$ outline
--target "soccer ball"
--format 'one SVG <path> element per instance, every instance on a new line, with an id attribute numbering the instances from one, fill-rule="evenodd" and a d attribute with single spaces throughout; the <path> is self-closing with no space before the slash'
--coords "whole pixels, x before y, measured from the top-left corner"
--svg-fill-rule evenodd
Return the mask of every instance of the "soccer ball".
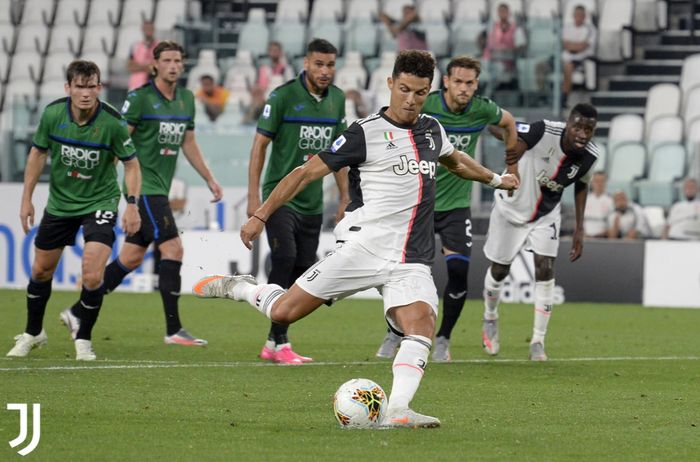
<path id="1" fill-rule="evenodd" d="M 385 392 L 380 385 L 368 379 L 358 378 L 360 379 L 353 379 L 341 385 L 334 396 L 334 413 L 336 418 L 342 427 L 351 428 L 368 428 L 376 426 L 380 423 L 383 416 L 387 401 Z"/>

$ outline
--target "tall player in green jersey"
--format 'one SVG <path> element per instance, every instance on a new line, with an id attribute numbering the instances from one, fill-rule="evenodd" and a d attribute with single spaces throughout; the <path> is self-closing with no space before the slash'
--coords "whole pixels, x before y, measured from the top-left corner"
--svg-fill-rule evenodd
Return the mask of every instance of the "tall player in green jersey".
<path id="1" fill-rule="evenodd" d="M 332 141 L 345 130 L 345 98 L 343 92 L 331 83 L 334 77 L 337 49 L 325 39 L 314 39 L 308 44 L 304 64 L 304 70 L 298 77 L 275 89 L 270 95 L 259 120 L 250 158 L 247 213 L 250 218 L 261 204 L 260 179 L 265 159 L 267 146 L 272 142 L 272 151 L 262 186 L 263 200 L 267 198 L 281 179 L 318 152 L 329 147 Z M 323 202 L 322 180 L 318 180 L 309 185 L 268 219 L 265 227 L 271 251 L 272 267 L 268 282 L 287 288 L 315 262 L 322 222 Z M 261 358 L 285 364 L 299 364 L 312 360 L 294 353 L 287 335 L 288 326 L 272 323 L 267 340 L 260 354 Z M 334 175 L 341 193 L 341 199 L 336 219 L 339 220 L 348 201 L 347 184 L 347 172 L 343 170 Z"/>
<path id="2" fill-rule="evenodd" d="M 181 325 L 178 306 L 181 283 L 180 271 L 183 257 L 183 247 L 168 199 L 168 195 L 176 167 L 177 157 L 181 148 L 188 161 L 205 181 L 213 195 L 212 203 L 222 199 L 222 189 L 206 164 L 195 138 L 194 129 L 194 95 L 190 90 L 176 85 L 184 69 L 184 50 L 180 44 L 170 41 L 162 41 L 153 50 L 155 77 L 143 86 L 129 93 L 122 110 L 141 160 L 141 170 L 143 178 L 142 196 L 139 204 L 143 225 L 139 233 L 127 238 L 118 257 L 106 268 L 105 285 L 107 293 L 115 289 L 127 275 L 142 263 L 148 246 L 153 242 L 159 248 L 162 257 L 159 268 L 159 289 L 163 303 L 166 322 L 165 343 L 189 346 L 204 346 L 208 342 L 190 335 Z"/>
<path id="3" fill-rule="evenodd" d="M 438 165 L 437 176 L 435 215 L 435 231 L 440 237 L 447 267 L 448 279 L 443 295 L 443 313 L 441 326 L 436 335 L 432 357 L 434 361 L 443 362 L 450 361 L 449 342 L 452 331 L 461 313 L 467 294 L 468 273 L 472 247 L 470 209 L 472 182 L 463 180 L 453 175 L 444 167 Z M 516 148 L 517 133 L 513 116 L 489 99 L 475 94 L 481 68 L 480 61 L 464 56 L 452 58 L 447 67 L 447 73 L 443 78 L 444 89 L 430 93 L 421 112 L 434 116 L 441 124 L 455 148 L 474 157 L 478 139 L 482 130 L 489 125 L 497 125 L 505 131 L 506 151 Z M 378 357 L 393 357 L 400 341 L 399 337 L 389 331 L 377 353 Z M 508 173 L 518 173 L 511 168 Z"/>
<path id="4" fill-rule="evenodd" d="M 61 257 L 64 247 L 74 245 L 77 232 L 82 227 L 85 242 L 82 259 L 82 289 L 79 301 L 70 309 L 72 317 L 81 321 L 81 327 L 72 332 L 75 345 L 77 360 L 96 360 L 91 341 L 91 330 L 97 319 L 104 295 L 103 275 L 115 238 L 114 230 L 120 194 L 115 163 L 116 158 L 124 163 L 127 194 L 131 201 L 127 206 L 121 225 L 128 235 L 134 234 L 140 228 L 140 219 L 135 203 L 140 187 L 141 180 L 138 160 L 124 120 L 117 110 L 97 98 L 102 88 L 99 67 L 92 62 L 77 60 L 67 67 L 65 89 L 68 97 L 57 100 L 47 106 L 42 114 L 26 166 L 20 216 L 23 229 L 27 234 L 33 225 L 35 213 L 32 201 L 33 192 L 49 156 L 52 160 L 49 184 L 49 198 L 35 240 L 35 255 L 27 291 L 27 325 L 24 333 L 16 337 L 16 346 L 6 355 L 12 357 L 26 357 L 32 349 L 48 342 L 42 326 L 45 309 L 51 293 L 52 278 Z M 65 312 L 61 314 L 61 321 L 65 322 Z"/>

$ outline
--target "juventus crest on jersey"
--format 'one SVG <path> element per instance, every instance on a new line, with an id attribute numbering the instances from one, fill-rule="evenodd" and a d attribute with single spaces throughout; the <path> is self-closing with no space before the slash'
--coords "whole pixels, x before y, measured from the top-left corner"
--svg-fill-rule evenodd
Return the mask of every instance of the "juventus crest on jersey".
<path id="1" fill-rule="evenodd" d="M 591 141 L 580 151 L 565 153 L 562 148 L 563 137 L 566 123 L 546 120 L 531 123 L 517 123 L 518 136 L 527 144 L 528 149 L 517 163 L 520 176 L 520 188 L 510 197 L 502 191 L 496 192 L 496 205 L 510 222 L 523 224 L 534 221 L 551 212 L 560 213 L 560 203 L 563 192 L 566 187 L 578 181 L 588 183 L 592 174 L 592 168 L 598 158 L 598 147 Z"/>
<path id="2" fill-rule="evenodd" d="M 330 147 L 319 154 L 324 162 L 335 171 L 349 165 L 349 184 L 351 203 L 347 208 L 345 217 L 336 227 L 336 237 L 340 240 L 358 240 L 370 251 L 386 259 L 399 262 L 432 264 L 434 253 L 433 213 L 435 198 L 435 180 L 438 158 L 452 153 L 454 148 L 448 139 L 442 126 L 432 116 L 420 115 L 416 123 L 411 126 L 397 124 L 387 118 L 384 110 L 352 124 Z"/>

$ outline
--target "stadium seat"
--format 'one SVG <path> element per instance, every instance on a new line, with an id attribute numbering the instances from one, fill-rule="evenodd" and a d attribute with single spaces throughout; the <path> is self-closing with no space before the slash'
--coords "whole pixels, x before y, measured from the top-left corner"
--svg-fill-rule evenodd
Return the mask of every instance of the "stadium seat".
<path id="1" fill-rule="evenodd" d="M 257 78 L 257 71 L 254 65 L 251 53 L 246 50 L 239 50 L 230 68 L 226 72 L 223 85 L 227 88 L 231 88 L 235 76 L 242 76 L 249 91 L 255 83 Z"/>
<path id="2" fill-rule="evenodd" d="M 683 117 L 686 127 L 700 117 L 700 86 L 697 86 L 688 91 L 684 93 L 684 102 Z"/>
<path id="3" fill-rule="evenodd" d="M 671 144 L 681 144 L 683 137 L 683 122 L 679 116 L 672 115 L 658 117 L 652 121 L 645 135 L 647 147 L 647 151 L 652 158 L 657 148 L 664 145 Z"/>
<path id="4" fill-rule="evenodd" d="M 634 20 L 633 23 L 635 30 L 639 32 L 657 32 L 655 31 L 666 29 L 667 25 L 667 2 L 655 0 L 635 0 Z"/>
<path id="5" fill-rule="evenodd" d="M 66 96 L 64 87 L 65 79 L 65 75 L 60 79 L 44 80 L 39 87 L 39 97 L 40 105 L 44 106 L 51 102 Z"/>
<path id="6" fill-rule="evenodd" d="M 269 31 L 265 21 L 265 10 L 261 8 L 254 8 L 249 11 L 247 22 L 242 25 L 239 35 L 238 50 L 249 50 L 254 57 L 263 55 L 267 53 L 267 49 L 269 38 Z"/>
<path id="7" fill-rule="evenodd" d="M 477 56 L 482 52 L 478 43 L 479 36 L 485 28 L 479 20 L 463 20 L 465 21 L 453 22 L 453 27 L 451 35 L 452 45 L 452 55 L 460 55 L 464 54 L 472 56 Z"/>
<path id="8" fill-rule="evenodd" d="M 680 87 L 684 99 L 686 99 L 689 91 L 698 86 L 700 86 L 700 54 L 694 54 L 685 58 L 683 62 L 681 73 Z M 683 110 L 685 107 L 685 103 L 683 103 Z"/>
<path id="9" fill-rule="evenodd" d="M 4 51 L 0 51 L 0 84 L 5 83 L 8 77 L 10 65 L 10 56 L 6 53 Z M 0 96 L 3 94 L 0 90 Z"/>
<path id="10" fill-rule="evenodd" d="M 129 26 L 124 26 L 116 28 L 118 35 L 116 39 L 116 45 L 114 48 L 114 57 L 125 64 L 131 54 L 131 50 L 134 44 L 141 40 L 143 36 L 140 25 L 131 25 Z"/>
<path id="11" fill-rule="evenodd" d="M 294 23 L 306 23 L 309 6 L 307 0 L 279 0 L 277 3 L 277 7 L 275 17 L 275 24 L 285 23 L 289 22 Z"/>
<path id="12" fill-rule="evenodd" d="M 526 24 L 527 34 L 527 57 L 531 58 L 550 59 L 553 55 L 556 48 L 556 44 L 560 40 L 555 33 L 553 27 L 553 22 L 545 19 L 532 19 Z"/>
<path id="13" fill-rule="evenodd" d="M 346 24 L 351 27 L 359 23 L 371 23 L 378 17 L 379 9 L 379 5 L 378 0 L 350 0 L 347 5 Z"/>
<path id="14" fill-rule="evenodd" d="M 595 139 L 594 141 L 598 149 L 598 159 L 594 165 L 593 170 L 595 172 L 606 172 L 607 170 L 608 151 L 606 141 L 599 139 Z"/>
<path id="15" fill-rule="evenodd" d="M 360 90 L 365 88 L 365 85 L 367 81 L 367 72 L 362 63 L 362 59 L 360 53 L 356 51 L 346 52 L 344 64 L 342 67 L 337 70 L 334 81 L 335 84 L 344 91 L 352 89 Z"/>
<path id="16" fill-rule="evenodd" d="M 664 229 L 666 224 L 666 220 L 664 215 L 664 211 L 663 207 L 650 205 L 651 206 L 644 206 L 643 209 L 644 215 L 651 233 L 651 237 L 656 238 L 660 238 Z"/>
<path id="17" fill-rule="evenodd" d="M 651 161 L 647 179 L 637 182 L 637 186 L 639 195 L 639 203 L 642 205 L 655 205 L 669 208 L 675 200 L 677 188 L 674 186 L 674 182 L 680 180 L 685 172 L 686 154 L 685 148 L 680 144 L 669 144 L 658 147 L 654 152 Z"/>
<path id="18" fill-rule="evenodd" d="M 40 79 L 42 70 L 42 56 L 33 51 L 24 51 L 15 54 L 12 60 L 12 65 L 10 70 L 9 79 L 10 82 L 29 81 L 35 82 Z"/>
<path id="19" fill-rule="evenodd" d="M 526 4 L 526 10 L 525 15 L 528 22 L 534 19 L 543 20 L 549 20 L 550 22 L 555 18 L 559 18 L 560 7 L 559 0 L 529 0 Z"/>
<path id="20" fill-rule="evenodd" d="M 33 105 L 36 98 L 36 91 L 37 89 L 35 83 L 27 79 L 25 80 L 15 80 L 8 83 L 5 89 L 5 106 L 16 104 L 25 105 L 27 98 L 29 101 L 29 106 Z"/>
<path id="21" fill-rule="evenodd" d="M 614 117 L 611 121 L 608 137 L 608 151 L 610 155 L 609 164 L 615 155 L 615 151 L 618 145 L 624 142 L 635 142 L 639 143 L 643 142 L 644 128 L 644 121 L 642 117 L 636 114 L 622 114 Z"/>
<path id="22" fill-rule="evenodd" d="M 198 89 L 200 85 L 199 80 L 202 75 L 209 75 L 213 77 L 215 82 L 220 82 L 220 71 L 217 65 L 216 54 L 215 50 L 209 49 L 200 49 L 197 63 L 189 72 L 187 80 L 187 88 L 194 92 Z"/>
<path id="23" fill-rule="evenodd" d="M 629 142 L 620 145 L 616 147 L 610 162 L 608 185 L 608 191 L 613 192 L 621 190 L 625 192 L 632 201 L 636 197 L 633 182 L 639 179 L 643 176 L 645 168 L 646 151 L 644 146 L 641 143 Z"/>
<path id="24" fill-rule="evenodd" d="M 364 56 L 374 56 L 377 52 L 377 28 L 372 22 L 358 22 L 350 25 L 347 30 L 345 41 L 345 48 L 346 52 L 351 51 L 355 51 L 359 52 Z"/>
<path id="25" fill-rule="evenodd" d="M 632 57 L 632 36 L 631 29 L 634 6 L 632 0 L 617 0 L 613 1 L 608 1 L 603 3 L 598 28 L 598 42 L 597 53 L 598 59 L 604 62 L 619 62 Z"/>
<path id="26" fill-rule="evenodd" d="M 17 37 L 14 52 L 36 52 L 41 54 L 45 53 L 48 41 L 49 30 L 46 26 L 38 24 L 33 25 L 28 25 L 19 27 L 19 31 Z"/>
<path id="27" fill-rule="evenodd" d="M 115 37 L 114 29 L 110 26 L 106 24 L 89 25 L 85 30 L 84 33 L 82 45 L 82 52 L 89 52 L 100 51 L 110 56 L 114 53 Z"/>
<path id="28" fill-rule="evenodd" d="M 426 34 L 426 39 L 429 50 L 436 56 L 445 56 L 449 55 L 450 41 L 450 37 L 449 30 L 444 23 L 425 23 L 424 26 Z"/>
<path id="29" fill-rule="evenodd" d="M 88 9 L 88 0 L 61 0 L 57 9 L 54 21 L 54 27 L 62 26 L 71 27 L 83 27 L 87 21 Z M 94 8 L 97 9 L 97 4 Z"/>
<path id="30" fill-rule="evenodd" d="M 324 22 L 309 26 L 308 35 L 308 39 L 317 38 L 321 38 L 326 40 L 333 44 L 338 50 L 342 50 L 342 29 L 340 25 L 333 21 L 329 20 L 328 22 Z"/>
<path id="31" fill-rule="evenodd" d="M 69 52 L 62 52 L 48 55 L 45 61 L 42 77 L 42 80 L 61 80 L 65 82 L 66 78 L 66 69 L 69 63 L 74 59 L 74 55 Z"/>
<path id="32" fill-rule="evenodd" d="M 426 24 L 435 23 L 444 25 L 447 20 L 451 18 L 451 8 L 449 0 L 430 0 L 420 2 L 418 6 L 418 14 L 422 23 Z"/>
<path id="33" fill-rule="evenodd" d="M 691 169 L 694 165 L 694 160 L 700 160 L 700 119 L 697 119 L 686 125 L 686 149 L 688 156 L 688 164 Z"/>
<path id="34" fill-rule="evenodd" d="M 51 26 L 53 21 L 56 3 L 52 1 L 40 0 L 25 0 L 23 10 L 22 8 L 21 22 L 22 26 L 34 25 Z"/>
<path id="35" fill-rule="evenodd" d="M 679 114 L 681 99 L 680 89 L 677 85 L 668 83 L 654 85 L 650 88 L 647 99 L 644 116 L 645 122 L 645 130 L 649 129 L 651 124 L 656 118 L 664 116 L 675 116 Z"/>
<path id="36" fill-rule="evenodd" d="M 101 25 L 106 26 L 108 25 L 113 27 L 117 25 L 121 14 L 121 7 L 122 5 L 121 0 L 99 0 L 99 8 L 96 7 L 97 2 L 93 2 L 90 11 L 88 19 L 88 26 L 94 26 Z"/>
<path id="37" fill-rule="evenodd" d="M 177 23 L 184 23 L 187 18 L 187 0 L 158 0 L 154 24 L 156 31 L 160 31 L 160 34 L 172 32 L 172 31 Z"/>
<path id="38" fill-rule="evenodd" d="M 271 34 L 272 40 L 280 42 L 287 56 L 294 57 L 303 55 L 306 47 L 306 26 L 302 23 L 282 22 L 273 24 Z"/>
<path id="39" fill-rule="evenodd" d="M 15 44 L 15 27 L 9 24 L 0 25 L 0 52 L 7 54 L 10 54 L 14 52 Z"/>
<path id="40" fill-rule="evenodd" d="M 17 25 L 18 21 L 18 13 L 17 9 L 18 3 L 12 2 L 2 2 L 0 5 L 0 28 Z"/>
<path id="41" fill-rule="evenodd" d="M 245 75 L 235 73 L 232 75 L 227 75 L 227 79 L 226 88 L 230 91 L 228 102 L 232 104 L 234 103 L 246 106 L 250 105 L 251 97 L 250 89 Z"/>
<path id="42" fill-rule="evenodd" d="M 241 123 L 243 114 L 240 109 L 240 104 L 236 103 L 231 104 L 227 103 L 223 112 L 214 122 L 214 128 L 216 133 L 223 134 L 230 134 L 235 133 L 240 130 Z"/>
<path id="43" fill-rule="evenodd" d="M 152 20 L 154 16 L 154 8 L 155 4 L 153 0 L 124 0 L 120 24 L 121 27 L 125 27 L 137 25 L 140 26 L 144 20 Z"/>
<path id="44" fill-rule="evenodd" d="M 487 16 L 488 6 L 488 2 L 485 0 L 463 0 L 454 3 L 453 21 L 452 24 L 454 28 L 465 21 L 472 22 L 481 22 L 485 20 Z"/>
<path id="45" fill-rule="evenodd" d="M 81 37 L 82 29 L 76 26 L 65 26 L 61 27 L 53 27 L 51 30 L 51 35 L 48 46 L 48 55 L 60 52 L 68 51 L 76 55 L 80 54 Z"/>
<path id="46" fill-rule="evenodd" d="M 310 15 L 309 24 L 315 26 L 325 23 L 339 23 L 343 18 L 344 13 L 343 10 L 343 0 L 324 0 L 323 2 L 317 1 L 312 3 L 312 10 Z"/>

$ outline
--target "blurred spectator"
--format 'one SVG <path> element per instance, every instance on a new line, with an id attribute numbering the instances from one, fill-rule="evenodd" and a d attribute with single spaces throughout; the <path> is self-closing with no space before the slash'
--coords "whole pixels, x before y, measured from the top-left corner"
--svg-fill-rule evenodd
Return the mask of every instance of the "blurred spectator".
<path id="1" fill-rule="evenodd" d="M 698 182 L 692 178 L 687 178 L 684 183 L 684 192 L 685 200 L 676 203 L 670 208 L 666 226 L 662 235 L 662 239 L 676 239 L 681 240 L 696 239 L 700 239 L 700 200 L 697 196 L 698 190 Z"/>
<path id="2" fill-rule="evenodd" d="M 131 74 L 128 81 L 128 89 L 131 90 L 140 87 L 148 82 L 153 60 L 153 51 L 159 42 L 154 37 L 155 30 L 153 21 L 144 21 L 142 27 L 143 39 L 132 46 L 127 66 L 128 70 Z"/>
<path id="3" fill-rule="evenodd" d="M 268 90 L 270 80 L 273 75 L 279 75 L 283 76 L 285 82 L 294 78 L 294 72 L 291 65 L 288 64 L 280 42 L 275 41 L 271 41 L 268 46 L 268 55 L 270 62 L 259 66 L 256 86 L 262 89 L 263 93 Z"/>
<path id="4" fill-rule="evenodd" d="M 364 118 L 369 115 L 369 111 L 361 93 L 358 90 L 352 89 L 345 91 L 346 100 L 349 100 L 353 102 L 355 111 L 355 115 L 359 118 Z"/>
<path id="5" fill-rule="evenodd" d="M 565 24 L 562 31 L 562 57 L 563 79 L 562 87 L 563 97 L 563 102 L 565 102 L 572 88 L 572 76 L 576 66 L 583 62 L 585 59 L 594 55 L 597 32 L 596 28 L 590 21 L 586 21 L 586 11 L 583 5 L 579 5 L 575 7 L 573 14 L 574 22 Z"/>
<path id="6" fill-rule="evenodd" d="M 206 74 L 200 77 L 200 88 L 196 94 L 196 98 L 203 103 L 206 113 L 211 121 L 215 121 L 224 110 L 229 95 L 229 91 L 215 82 L 213 76 Z"/>
<path id="7" fill-rule="evenodd" d="M 624 191 L 618 191 L 613 195 L 614 205 L 614 209 L 608 217 L 608 238 L 615 239 L 640 239 L 650 235 L 649 229 L 641 207 L 637 204 L 629 200 Z"/>
<path id="8" fill-rule="evenodd" d="M 427 50 L 426 32 L 421 25 L 419 16 L 414 5 L 410 4 L 405 4 L 402 9 L 402 17 L 400 21 L 394 19 L 383 12 L 380 15 L 380 19 L 386 26 L 397 42 L 397 51 L 401 51 L 409 49 Z"/>
<path id="9" fill-rule="evenodd" d="M 492 67 L 492 73 L 498 81 L 501 88 L 508 88 L 515 87 L 516 83 L 516 77 L 515 65 L 516 55 L 524 49 L 525 43 L 524 35 L 510 14 L 510 10 L 507 4 L 503 3 L 498 6 L 498 18 L 494 20 L 493 25 L 485 40 L 485 46 L 483 51 L 482 60 L 488 62 Z"/>
<path id="10" fill-rule="evenodd" d="M 595 172 L 590 182 L 590 186 L 591 190 L 587 197 L 584 218 L 584 232 L 586 237 L 590 237 L 607 238 L 607 223 L 608 217 L 614 209 L 613 199 L 606 192 L 607 175 L 603 172 Z"/>

